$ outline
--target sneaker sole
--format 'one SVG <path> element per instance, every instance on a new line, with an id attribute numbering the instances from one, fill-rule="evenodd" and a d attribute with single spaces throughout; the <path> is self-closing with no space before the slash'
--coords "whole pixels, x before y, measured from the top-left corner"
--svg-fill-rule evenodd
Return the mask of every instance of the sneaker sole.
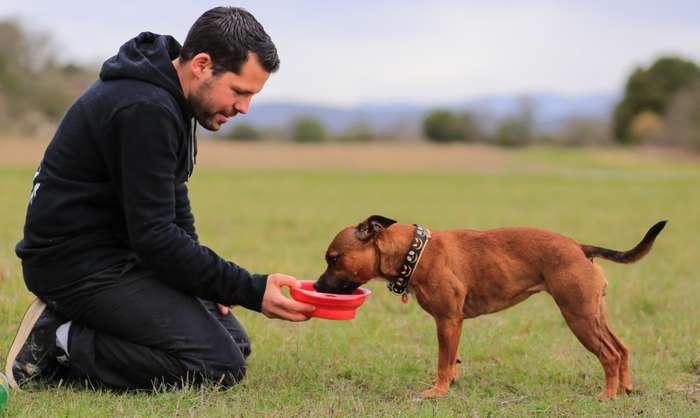
<path id="1" fill-rule="evenodd" d="M 8 354 L 6 362 L 5 373 L 7 377 L 9 385 L 12 389 L 19 390 L 19 387 L 14 378 L 13 371 L 13 366 L 17 356 L 26 342 L 34 326 L 45 309 L 46 305 L 42 301 L 37 298 L 28 308 L 21 322 Z"/>

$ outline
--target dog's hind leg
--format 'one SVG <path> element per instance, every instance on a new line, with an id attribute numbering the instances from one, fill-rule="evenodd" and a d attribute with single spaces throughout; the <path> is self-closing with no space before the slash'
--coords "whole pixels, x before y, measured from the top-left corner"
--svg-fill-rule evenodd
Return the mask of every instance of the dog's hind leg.
<path id="1" fill-rule="evenodd" d="M 633 389 L 633 385 L 629 368 L 629 350 L 620 338 L 614 334 L 608 318 L 606 302 L 604 296 L 601 299 L 601 311 L 600 309 L 601 322 L 605 324 L 606 331 L 612 340 L 621 356 L 621 360 L 619 372 L 621 389 L 628 393 L 631 393 Z"/>
<path id="2" fill-rule="evenodd" d="M 632 392 L 633 386 L 629 366 L 629 351 L 627 347 L 619 337 L 614 332 L 609 320 L 607 305 L 605 297 L 605 292 L 606 288 L 604 288 L 600 299 L 599 316 L 600 321 L 603 325 L 608 336 L 615 346 L 616 349 L 621 356 L 621 360 L 619 372 L 620 382 L 620 388 L 628 393 Z M 594 274 L 597 276 L 595 281 L 601 281 L 607 284 L 607 280 L 603 269 L 600 265 L 593 263 Z"/>
<path id="3" fill-rule="evenodd" d="M 569 327 L 583 345 L 591 352 L 597 356 L 603 367 L 606 379 L 605 389 L 598 397 L 606 399 L 615 397 L 620 386 L 621 371 L 626 369 L 626 363 L 623 363 L 623 345 L 618 344 L 618 339 L 613 335 L 608 323 L 604 297 L 604 292 L 607 285 L 605 278 L 589 261 L 587 266 L 580 264 L 564 271 L 557 272 L 555 276 L 548 278 L 549 290 L 559 307 Z"/>
<path id="4" fill-rule="evenodd" d="M 605 399 L 616 397 L 620 384 L 620 372 L 622 368 L 622 355 L 618 350 L 615 340 L 609 331 L 605 323 L 599 315 L 587 315 L 583 316 L 579 313 L 563 308 L 561 310 L 568 325 L 572 331 L 583 345 L 590 351 L 597 356 L 603 367 L 606 379 L 605 388 L 599 397 Z"/>

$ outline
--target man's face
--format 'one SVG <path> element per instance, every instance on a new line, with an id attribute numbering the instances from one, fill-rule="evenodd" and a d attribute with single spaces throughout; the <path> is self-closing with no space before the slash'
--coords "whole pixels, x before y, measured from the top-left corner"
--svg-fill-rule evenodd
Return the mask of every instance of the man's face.
<path id="1" fill-rule="evenodd" d="M 212 76 L 211 69 L 207 70 L 197 86 L 189 97 L 197 121 L 206 129 L 216 131 L 232 117 L 239 113 L 247 113 L 253 95 L 258 93 L 262 89 L 270 74 L 265 71 L 260 64 L 257 55 L 250 53 L 247 60 L 242 66 L 239 74 L 228 71 Z"/>

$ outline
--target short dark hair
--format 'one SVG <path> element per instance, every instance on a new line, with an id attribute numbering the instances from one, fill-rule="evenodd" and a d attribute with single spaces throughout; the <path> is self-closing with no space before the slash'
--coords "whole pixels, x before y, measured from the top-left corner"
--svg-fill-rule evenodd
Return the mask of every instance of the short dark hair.
<path id="1" fill-rule="evenodd" d="M 207 11 L 197 19 L 190 29 L 179 55 L 180 60 L 184 62 L 190 61 L 196 54 L 204 52 L 211 56 L 214 74 L 229 71 L 239 74 L 242 66 L 247 60 L 249 51 L 255 53 L 265 71 L 272 73 L 279 69 L 280 62 L 275 45 L 262 26 L 251 13 L 242 8 L 230 7 L 217 7 Z"/>

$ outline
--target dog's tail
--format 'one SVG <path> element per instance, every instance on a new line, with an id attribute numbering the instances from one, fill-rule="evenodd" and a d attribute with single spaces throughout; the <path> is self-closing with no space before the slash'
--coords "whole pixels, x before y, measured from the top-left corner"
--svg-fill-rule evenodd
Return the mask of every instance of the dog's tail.
<path id="1" fill-rule="evenodd" d="M 632 249 L 624 252 L 588 245 L 580 245 L 587 258 L 599 257 L 619 263 L 632 263 L 644 257 L 651 249 L 655 239 L 665 226 L 667 221 L 664 220 L 657 223 L 650 228 L 640 243 Z"/>

